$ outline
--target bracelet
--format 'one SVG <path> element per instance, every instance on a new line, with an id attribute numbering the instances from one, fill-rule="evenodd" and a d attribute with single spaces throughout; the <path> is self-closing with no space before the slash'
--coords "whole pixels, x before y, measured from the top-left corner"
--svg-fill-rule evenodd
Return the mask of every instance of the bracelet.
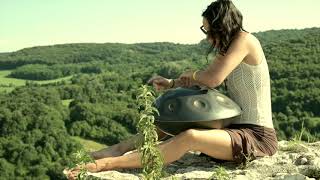
<path id="1" fill-rule="evenodd" d="M 200 71 L 198 70 L 194 71 L 194 72 L 192 76 L 193 80 L 196 81 L 196 73 Z"/>
<path id="2" fill-rule="evenodd" d="M 173 88 L 175 85 L 175 80 L 173 78 L 172 81 L 173 82 L 170 88 Z"/>

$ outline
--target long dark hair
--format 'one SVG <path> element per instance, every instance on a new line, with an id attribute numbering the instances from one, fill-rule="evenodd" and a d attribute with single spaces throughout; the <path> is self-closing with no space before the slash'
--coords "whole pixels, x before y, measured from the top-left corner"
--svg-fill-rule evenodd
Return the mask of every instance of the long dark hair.
<path id="1" fill-rule="evenodd" d="M 203 17 L 206 18 L 210 26 L 210 28 L 208 32 L 208 36 L 214 39 L 218 37 L 219 41 L 217 48 L 217 52 L 222 55 L 226 53 L 231 42 L 235 36 L 239 31 L 244 30 L 242 26 L 242 22 L 243 18 L 241 13 L 234 5 L 231 0 L 219 0 L 212 2 L 202 14 Z M 209 54 L 213 51 L 215 42 L 214 42 L 207 53 Z"/>

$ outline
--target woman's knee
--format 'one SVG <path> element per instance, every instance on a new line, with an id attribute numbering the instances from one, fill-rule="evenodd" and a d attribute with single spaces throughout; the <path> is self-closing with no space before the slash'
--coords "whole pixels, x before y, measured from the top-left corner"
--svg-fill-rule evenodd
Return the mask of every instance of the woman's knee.
<path id="1" fill-rule="evenodd" d="M 190 129 L 186 130 L 181 133 L 180 134 L 184 137 L 189 140 L 195 140 L 199 131 L 200 130 L 194 129 Z"/>
<path id="2" fill-rule="evenodd" d="M 196 138 L 198 130 L 194 129 L 190 129 L 186 130 L 182 132 L 176 136 L 175 136 L 174 140 L 181 145 L 179 146 L 182 147 L 186 149 L 186 151 L 192 150 L 192 146 L 193 148 L 195 141 L 196 143 Z"/>

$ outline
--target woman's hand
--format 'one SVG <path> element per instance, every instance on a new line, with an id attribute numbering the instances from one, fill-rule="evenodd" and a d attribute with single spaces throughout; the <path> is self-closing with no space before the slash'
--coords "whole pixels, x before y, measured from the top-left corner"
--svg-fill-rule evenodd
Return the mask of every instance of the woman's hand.
<path id="1" fill-rule="evenodd" d="M 161 76 L 155 76 L 148 80 L 148 83 L 152 83 L 154 87 L 157 91 L 168 89 L 171 87 L 173 82 L 172 83 L 172 79 L 168 79 Z"/>
<path id="2" fill-rule="evenodd" d="M 186 87 L 190 87 L 194 85 L 194 81 L 192 75 L 193 77 L 193 71 L 187 71 L 183 73 L 179 76 L 179 78 L 181 85 L 181 86 Z"/>

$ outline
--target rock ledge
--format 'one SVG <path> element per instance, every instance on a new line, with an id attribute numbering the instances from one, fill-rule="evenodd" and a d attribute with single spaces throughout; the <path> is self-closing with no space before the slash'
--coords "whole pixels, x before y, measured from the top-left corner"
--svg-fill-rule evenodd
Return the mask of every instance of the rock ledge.
<path id="1" fill-rule="evenodd" d="M 265 157 L 249 162 L 246 166 L 242 166 L 229 162 L 220 163 L 214 162 L 211 158 L 203 156 L 199 156 L 199 153 L 189 152 L 179 160 L 165 167 L 167 175 L 161 179 L 167 180 L 176 179 L 218 179 L 219 174 L 221 179 L 248 180 L 262 180 L 260 179 L 269 180 L 308 180 L 313 179 L 317 180 L 320 179 L 320 142 L 310 143 L 300 143 L 296 142 L 280 141 L 279 144 L 279 150 L 273 157 Z M 141 179 L 141 169 L 132 169 L 131 170 L 109 171 L 94 173 L 89 173 L 88 175 L 101 178 L 102 179 L 111 179 L 136 180 Z"/>

